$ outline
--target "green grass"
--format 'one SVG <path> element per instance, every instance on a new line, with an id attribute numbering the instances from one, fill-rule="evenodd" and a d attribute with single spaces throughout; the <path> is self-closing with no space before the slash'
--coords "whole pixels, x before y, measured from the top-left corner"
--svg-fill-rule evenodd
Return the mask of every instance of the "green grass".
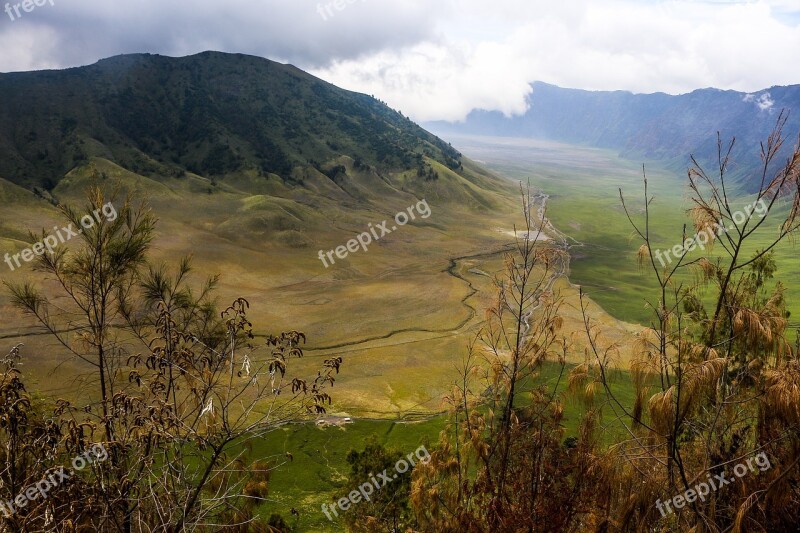
<path id="1" fill-rule="evenodd" d="M 535 385 L 546 387 L 547 392 L 552 394 L 554 389 L 559 398 L 564 404 L 564 419 L 565 437 L 577 436 L 586 408 L 584 404 L 567 393 L 567 385 L 570 371 L 575 365 L 566 365 L 563 370 L 557 363 L 547 363 L 542 366 L 538 375 L 534 381 Z M 616 415 L 622 413 L 618 405 L 599 387 L 594 398 L 594 406 L 601 406 L 600 431 L 600 441 L 604 446 L 618 441 L 618 437 L 626 433 L 623 423 Z M 633 406 L 635 399 L 634 387 L 628 371 L 617 369 L 611 369 L 608 373 L 609 386 L 615 399 L 629 411 Z"/>
<path id="2" fill-rule="evenodd" d="M 571 251 L 571 281 L 582 286 L 588 294 L 608 312 L 621 320 L 648 325 L 654 316 L 645 301 L 656 302 L 655 281 L 650 270 L 639 271 L 635 253 L 641 245 L 623 211 L 618 190 L 623 189 L 628 207 L 637 223 L 644 223 L 643 162 L 626 160 L 609 151 L 524 139 L 457 137 L 451 142 L 468 156 L 485 163 L 490 168 L 512 178 L 530 181 L 532 185 L 550 195 L 547 214 L 556 227 L 578 243 Z M 687 233 L 691 236 L 693 231 L 685 212 L 690 205 L 685 171 L 665 168 L 659 163 L 645 162 L 650 196 L 656 197 L 650 208 L 650 227 L 655 249 L 664 250 L 682 242 L 683 225 L 688 224 Z M 791 282 L 800 278 L 800 262 L 797 258 L 797 248 L 787 240 L 775 249 L 778 268 L 776 279 L 784 280 L 793 329 L 800 326 L 800 285 Z M 775 212 L 772 225 L 755 235 L 746 248 L 747 258 L 773 235 L 779 216 Z M 753 200 L 743 197 L 732 204 L 742 208 Z M 691 273 L 686 272 L 677 281 L 691 281 Z"/>
<path id="3" fill-rule="evenodd" d="M 344 485 L 350 472 L 346 459 L 348 452 L 353 449 L 362 449 L 369 438 L 374 435 L 386 446 L 408 453 L 415 451 L 421 444 L 428 446 L 437 441 L 446 421 L 442 415 L 426 421 L 409 423 L 393 421 L 358 420 L 341 428 L 333 427 L 321 429 L 313 424 L 283 426 L 263 439 L 253 444 L 252 457 L 257 458 L 275 457 L 284 461 L 283 452 L 290 452 L 293 456 L 293 460 L 275 469 L 271 476 L 269 501 L 260 507 L 259 512 L 265 519 L 275 512 L 281 514 L 290 525 L 296 526 L 296 531 L 342 531 L 343 527 L 340 522 L 330 523 L 321 510 L 322 503 L 330 503 L 335 493 Z M 296 519 L 289 513 L 293 507 L 301 513 Z"/>
<path id="4" fill-rule="evenodd" d="M 375 435 L 384 446 L 400 450 L 406 454 L 414 451 L 421 445 L 429 446 L 436 443 L 447 422 L 445 414 L 424 421 L 408 423 L 394 421 L 358 420 L 341 428 L 333 427 L 321 429 L 313 424 L 286 425 L 253 444 L 251 458 L 263 459 L 272 458 L 283 463 L 271 473 L 269 501 L 259 508 L 259 514 L 266 518 L 278 512 L 292 525 L 296 525 L 298 531 L 341 531 L 343 526 L 330 523 L 321 510 L 322 503 L 330 503 L 335 493 L 346 483 L 350 470 L 345 458 L 351 449 L 362 450 L 370 436 Z M 557 363 L 545 363 L 533 384 L 546 387 L 549 392 L 553 392 L 565 402 L 564 419 L 565 437 L 576 436 L 585 408 L 584 404 L 564 398 L 569 370 L 575 365 L 567 365 L 563 370 Z M 627 371 L 613 371 L 610 376 L 611 387 L 616 398 L 628 409 L 634 404 L 634 390 Z M 610 406 L 606 405 L 602 410 L 600 443 L 607 446 L 625 431 Z M 597 392 L 596 404 L 606 403 L 607 398 L 604 392 Z M 293 461 L 285 462 L 284 452 L 293 454 Z M 289 513 L 293 507 L 301 513 L 296 519 Z"/>

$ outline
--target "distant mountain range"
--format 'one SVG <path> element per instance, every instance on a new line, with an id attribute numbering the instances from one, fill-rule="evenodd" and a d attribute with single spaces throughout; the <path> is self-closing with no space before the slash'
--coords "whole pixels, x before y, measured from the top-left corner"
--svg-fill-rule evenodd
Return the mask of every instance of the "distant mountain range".
<path id="1" fill-rule="evenodd" d="M 718 131 L 725 142 L 735 136 L 737 140 L 735 171 L 741 176 L 758 164 L 758 146 L 769 134 L 782 110 L 789 111 L 789 120 L 785 129 L 789 144 L 795 144 L 800 126 L 800 85 L 770 88 L 750 94 L 716 89 L 700 89 L 687 94 L 675 96 L 662 93 L 638 94 L 622 91 L 607 92 L 567 89 L 536 81 L 528 98 L 529 110 L 522 116 L 506 117 L 498 112 L 475 110 L 462 123 L 432 122 L 424 126 L 441 136 L 459 134 L 537 138 L 610 149 L 627 158 L 665 160 L 669 163 L 682 166 L 688 165 L 690 153 L 710 164 L 716 156 Z"/>

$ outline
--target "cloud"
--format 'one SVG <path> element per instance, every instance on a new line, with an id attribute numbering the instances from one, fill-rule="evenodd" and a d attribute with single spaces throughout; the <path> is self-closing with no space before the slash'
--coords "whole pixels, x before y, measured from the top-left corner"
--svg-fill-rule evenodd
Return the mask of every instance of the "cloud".
<path id="1" fill-rule="evenodd" d="M 386 100 L 394 107 L 410 114 L 417 120 L 431 120 L 435 119 L 458 120 L 474 108 L 497 110 L 507 115 L 524 113 L 526 109 L 526 97 L 530 92 L 530 78 L 522 71 L 504 68 L 508 64 L 498 58 L 511 51 L 501 43 L 485 42 L 473 47 L 468 43 L 424 43 L 406 49 L 401 52 L 387 51 L 356 61 L 341 61 L 328 68 L 315 71 L 317 75 L 346 87 L 377 95 Z"/>
<path id="2" fill-rule="evenodd" d="M 460 120 L 473 108 L 493 109 L 507 113 L 522 113 L 530 81 L 539 80 L 563 86 L 601 90 L 625 89 L 635 92 L 664 92 L 678 94 L 705 87 L 754 91 L 775 85 L 800 83 L 800 77 L 791 67 L 793 50 L 800 48 L 800 24 L 792 25 L 777 17 L 772 6 L 766 2 L 713 3 L 693 1 L 643 2 L 600 0 L 577 7 L 573 4 L 548 10 L 542 1 L 518 5 L 518 10 L 488 13 L 483 1 L 464 0 L 460 11 L 452 14 L 448 24 L 464 30 L 450 31 L 440 28 L 440 41 L 388 52 L 384 51 L 358 61 L 342 60 L 315 73 L 347 87 L 374 93 L 418 119 Z M 475 30 L 484 23 L 489 31 Z"/>
<path id="3" fill-rule="evenodd" d="M 770 110 L 774 105 L 774 101 L 771 96 L 770 92 L 765 92 L 759 95 L 750 93 L 745 95 L 742 100 L 745 102 L 753 102 L 761 111 Z"/>
<path id="4" fill-rule="evenodd" d="M 334 59 L 354 59 L 386 49 L 399 48 L 430 39 L 435 21 L 426 17 L 428 10 L 423 0 L 384 1 L 368 0 L 347 4 L 346 8 L 325 20 L 318 12 L 332 0 L 150 0 L 84 0 L 78 1 L 54 0 L 54 6 L 47 2 L 13 21 L 0 10 L 0 41 L 6 45 L 0 55 L 0 72 L 83 65 L 117 54 L 145 52 L 176 56 L 211 50 L 253 54 L 310 68 L 327 65 Z M 31 38 L 16 41 L 19 35 L 40 35 L 47 32 L 49 38 L 29 47 Z"/>
<path id="5" fill-rule="evenodd" d="M 79 2 L 53 1 L 14 21 L 0 21 L 0 71 L 76 66 L 116 54 L 139 52 L 184 55 L 207 50 L 247 53 L 292 63 L 338 85 L 377 96 L 417 120 L 459 120 L 476 107 L 513 114 L 524 113 L 531 82 L 539 80 L 568 87 L 678 93 L 709 86 L 755 93 L 773 85 L 800 83 L 800 77 L 793 69 L 793 51 L 800 48 L 800 15 L 797 0 L 602 0 L 559 2 L 548 0 L 323 0 L 194 0 L 190 3 L 179 0 L 83 0 Z"/>

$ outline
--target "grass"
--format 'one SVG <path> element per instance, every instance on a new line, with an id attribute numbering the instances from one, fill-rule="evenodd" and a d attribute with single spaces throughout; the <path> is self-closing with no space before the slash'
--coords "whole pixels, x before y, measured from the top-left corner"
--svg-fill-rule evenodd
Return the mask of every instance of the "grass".
<path id="1" fill-rule="evenodd" d="M 635 255 L 640 245 L 622 208 L 618 190 L 623 189 L 628 207 L 637 222 L 643 223 L 643 166 L 641 161 L 626 160 L 609 151 L 532 140 L 476 137 L 457 137 L 450 140 L 466 155 L 482 162 L 495 171 L 522 180 L 529 179 L 532 185 L 551 195 L 547 215 L 556 227 L 576 242 L 572 250 L 570 279 L 581 286 L 603 309 L 621 320 L 649 325 L 653 314 L 646 301 L 655 302 L 655 283 L 650 271 L 639 271 Z M 682 242 L 683 225 L 688 224 L 687 234 L 694 233 L 685 212 L 690 205 L 685 171 L 664 168 L 660 163 L 645 162 L 650 195 L 655 197 L 650 214 L 650 226 L 655 248 L 664 250 Z M 800 263 L 797 259 L 797 249 L 789 240 L 775 249 L 778 271 L 775 278 L 785 281 L 792 328 L 800 327 L 800 285 L 788 282 L 800 277 Z M 754 236 L 746 249 L 747 257 L 765 244 L 775 232 L 774 224 Z M 753 200 L 743 196 L 733 204 L 742 208 Z M 680 283 L 692 280 L 689 272 L 677 278 Z M 699 257 L 699 252 L 689 258 Z"/>
<path id="2" fill-rule="evenodd" d="M 259 513 L 267 518 L 274 513 L 280 513 L 288 523 L 296 527 L 296 531 L 342 531 L 343 526 L 329 522 L 321 510 L 321 504 L 332 502 L 333 495 L 342 487 L 350 473 L 350 468 L 346 461 L 346 456 L 351 449 L 361 449 L 366 441 L 374 435 L 386 446 L 409 453 L 415 451 L 420 445 L 434 443 L 445 426 L 446 419 L 439 415 L 429 420 L 410 423 L 376 420 L 358 420 L 341 428 L 333 427 L 321 429 L 312 424 L 284 426 L 253 445 L 252 457 L 269 457 L 282 456 L 282 451 L 289 451 L 294 458 L 271 472 L 269 501 L 259 508 Z M 290 512 L 293 507 L 301 513 L 298 518 L 293 518 Z"/>
<path id="3" fill-rule="evenodd" d="M 193 254 L 196 280 L 220 272 L 219 302 L 224 305 L 241 295 L 251 302 L 249 317 L 259 335 L 297 329 L 308 334 L 305 358 L 294 362 L 291 371 L 301 376 L 313 376 L 324 356 L 344 356 L 343 372 L 334 392 L 343 414 L 363 417 L 388 418 L 441 410 L 441 397 L 449 388 L 468 342 L 480 325 L 493 291 L 491 278 L 468 272 L 473 268 L 494 274 L 501 269 L 500 252 L 512 239 L 505 233 L 518 221 L 518 199 L 510 182 L 495 190 L 479 189 L 484 170 L 465 162 L 471 182 L 441 167 L 439 180 L 423 184 L 432 215 L 398 229 L 370 246 L 369 250 L 356 252 L 326 269 L 317 257 L 317 250 L 333 248 L 418 201 L 414 196 L 398 189 L 384 199 L 372 198 L 360 208 L 343 209 L 340 201 L 306 195 L 293 196 L 277 184 L 263 179 L 257 187 L 247 175 L 220 182 L 211 195 L 203 192 L 209 181 L 190 174 L 183 178 L 137 176 L 99 157 L 61 182 L 55 191 L 59 199 L 82 206 L 81 196 L 93 173 L 106 176 L 105 186 L 133 192 L 135 198 L 147 198 L 159 220 L 152 254 L 154 261 L 175 264 L 182 255 Z M 10 345 L 23 340 L 26 380 L 44 393 L 73 396 L 96 389 L 81 379 L 91 370 L 70 358 L 29 319 L 9 307 L 7 294 L 1 293 L 0 308 L 8 318 L 0 332 Z M 21 236 L 25 227 L 52 227 L 60 222 L 52 206 L 9 184 L 7 193 L 21 195 L 38 209 L 30 218 L 14 219 L 14 204 L 4 206 L 9 224 Z M 302 230 L 303 246 L 288 245 L 275 236 L 282 232 Z M 13 281 L 37 280 L 28 265 L 3 278 Z M 611 328 L 617 325 L 597 306 L 594 310 Z M 563 282 L 561 288 L 575 300 L 575 290 Z M 573 303 L 571 328 L 580 328 Z M 18 241 L 5 241 L 12 250 L 23 245 Z M 455 274 L 450 273 L 451 259 L 458 257 Z M 264 187 L 263 194 L 254 194 L 246 189 Z M 463 205 L 476 197 L 481 199 L 468 208 Z M 412 176 L 400 176 L 397 181 L 406 183 Z"/>
<path id="4" fill-rule="evenodd" d="M 342 427 L 330 427 L 322 429 L 313 424 L 283 426 L 263 439 L 253 443 L 250 455 L 254 458 L 274 458 L 282 464 L 271 472 L 269 501 L 260 506 L 259 514 L 267 519 L 272 513 L 278 513 L 299 531 L 341 531 L 343 526 L 329 522 L 321 510 L 321 505 L 332 501 L 333 495 L 343 487 L 351 471 L 345 457 L 351 449 L 361 450 L 368 439 L 374 435 L 385 446 L 410 454 L 423 444 L 430 450 L 447 424 L 447 416 L 439 415 L 423 421 L 403 422 L 384 420 L 357 420 Z M 585 405 L 564 397 L 569 370 L 575 365 L 567 365 L 563 371 L 557 363 L 545 363 L 533 385 L 546 387 L 549 392 L 557 394 L 565 402 L 564 419 L 565 438 L 577 435 Z M 610 377 L 612 389 L 616 398 L 628 409 L 633 405 L 634 393 L 629 374 L 625 371 L 614 371 Z M 609 404 L 603 408 L 601 444 L 608 445 L 625 430 L 614 414 Z M 605 403 L 607 399 L 605 393 L 597 393 L 597 403 Z M 297 519 L 290 514 L 292 507 L 300 511 Z M 284 452 L 291 452 L 294 460 L 286 461 Z"/>
<path id="5" fill-rule="evenodd" d="M 507 231 L 520 222 L 512 186 L 488 193 L 439 167 L 441 184 L 429 183 L 425 194 L 433 212 L 430 218 L 402 229 L 325 270 L 317 257 L 317 249 L 330 249 L 417 201 L 410 195 L 396 189 L 386 200 L 372 197 L 369 209 L 342 209 L 338 199 L 287 198 L 280 184 L 245 176 L 224 181 L 208 195 L 209 182 L 198 176 L 156 179 L 133 175 L 99 158 L 91 162 L 114 183 L 149 199 L 160 220 L 153 258 L 173 263 L 184 254 L 194 253 L 197 277 L 221 272 L 221 303 L 242 295 L 251 302 L 250 320 L 261 335 L 296 328 L 310 337 L 303 359 L 291 362 L 290 375 L 313 376 L 323 357 L 343 356 L 344 364 L 333 391 L 336 415 L 355 417 L 357 422 L 342 429 L 300 425 L 284 426 L 253 445 L 251 458 L 282 458 L 284 450 L 293 454 L 295 461 L 276 468 L 272 476 L 270 500 L 259 510 L 265 517 L 277 511 L 292 523 L 291 508 L 299 509 L 298 531 L 341 531 L 341 526 L 329 524 L 319 508 L 341 486 L 350 470 L 344 458 L 350 449 L 360 449 L 372 433 L 389 446 L 408 452 L 436 439 L 446 423 L 441 398 L 451 387 L 469 341 L 483 322 L 483 312 L 493 297 L 492 276 L 502 272 L 501 250 L 511 243 Z M 637 166 L 604 153 L 552 147 L 538 155 L 552 159 L 533 167 L 532 183 L 551 195 L 548 215 L 559 229 L 584 244 L 573 249 L 572 278 L 585 286 L 596 301 L 588 301 L 591 320 L 603 327 L 605 340 L 627 346 L 636 327 L 620 321 L 641 319 L 647 281 L 636 271 L 629 229 L 612 191 L 615 186 L 639 187 Z M 8 320 L 0 333 L 10 344 L 21 338 L 25 341 L 23 368 L 29 389 L 48 395 L 90 401 L 75 391 L 95 391 L 84 366 L 66 358 L 50 338 L 36 333 L 29 320 L 10 308 L 3 294 L 0 304 Z M 563 297 L 564 332 L 578 332 L 569 356 L 569 367 L 584 360 L 583 322 L 576 287 L 563 278 L 554 285 Z M 14 205 L 5 206 L 6 235 L 22 235 L 20 228 L 59 223 L 51 207 L 15 187 L 4 185 L 3 193 L 36 206 L 37 214 L 26 219 L 14 219 Z M 78 205 L 89 172 L 75 172 L 56 189 L 57 195 Z M 519 156 L 503 155 L 499 170 L 512 177 L 527 177 L 532 164 Z M 575 436 L 585 405 L 565 400 L 565 433 Z M 563 393 L 567 375 L 558 378 L 558 366 L 547 364 L 537 382 Z M 620 401 L 629 407 L 634 399 L 627 373 L 620 370 L 613 385 Z M 609 407 L 604 408 L 604 442 L 610 442 L 622 429 Z M 674 198 L 674 180 L 653 186 L 658 193 Z M 32 278 L 30 270 L 21 269 L 8 277 L 17 281 Z M 675 213 L 659 206 L 658 219 L 667 223 Z M 608 306 L 614 317 L 596 304 Z M 400 176 L 398 184 L 414 177 Z M 418 422 L 399 421 L 411 417 Z"/>

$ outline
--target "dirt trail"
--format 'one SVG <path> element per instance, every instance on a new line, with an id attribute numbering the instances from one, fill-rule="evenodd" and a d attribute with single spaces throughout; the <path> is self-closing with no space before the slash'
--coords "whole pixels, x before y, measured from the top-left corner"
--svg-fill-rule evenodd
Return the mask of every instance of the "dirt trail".
<path id="1" fill-rule="evenodd" d="M 363 345 L 376 341 L 384 340 L 403 333 L 440 333 L 444 335 L 421 340 L 436 339 L 459 334 L 475 318 L 477 310 L 467 301 L 479 291 L 470 282 L 459 273 L 462 262 L 473 259 L 496 256 L 513 250 L 515 244 L 511 243 L 493 251 L 464 255 L 450 258 L 448 268 L 443 271 L 465 283 L 469 289 L 466 295 L 461 299 L 461 303 L 468 309 L 468 316 L 454 327 L 433 329 L 427 328 L 405 328 L 391 331 L 384 334 L 332 345 L 314 347 L 310 347 L 305 351 L 311 353 L 317 351 L 338 350 L 342 348 L 353 348 L 349 350 L 344 350 L 340 353 L 364 349 Z M 542 233 L 546 235 L 562 249 L 566 252 L 564 261 L 560 261 L 558 271 L 554 272 L 547 284 L 546 291 L 551 290 L 555 282 L 560 278 L 565 277 L 569 269 L 569 249 L 575 246 L 583 246 L 580 242 L 569 243 L 569 238 L 555 228 L 545 215 L 549 195 L 542 193 L 534 195 L 533 199 L 537 206 L 536 226 L 541 225 Z M 420 340 L 414 340 L 382 345 L 382 347 L 393 346 L 417 342 Z M 527 314 L 528 316 L 540 306 L 538 305 Z"/>
<path id="2" fill-rule="evenodd" d="M 391 330 L 384 334 L 367 337 L 351 341 L 321 346 L 309 346 L 305 352 L 313 357 L 314 352 L 324 352 L 335 350 L 339 353 L 366 349 L 369 343 L 389 339 L 395 336 L 408 333 L 440 334 L 440 335 L 417 340 L 405 340 L 391 344 L 382 344 L 381 347 L 394 346 L 458 335 L 476 318 L 477 310 L 467 301 L 479 292 L 471 282 L 460 274 L 462 263 L 473 259 L 493 257 L 513 250 L 515 244 L 511 243 L 492 251 L 475 253 L 448 258 L 449 263 L 448 267 L 442 271 L 466 284 L 468 291 L 460 301 L 467 311 L 467 316 L 454 326 L 445 328 L 432 328 L 416 327 Z M 566 253 L 572 247 L 581 243 L 569 244 L 567 236 L 558 231 L 545 216 L 547 202 L 550 196 L 540 192 L 532 198 L 537 205 L 537 225 L 541 223 L 542 233 L 546 233 L 551 240 L 556 242 Z M 568 272 L 569 264 L 569 253 L 548 282 L 547 290 L 551 289 L 554 283 Z M 33 337 L 50 334 L 42 331 L 28 331 L 23 333 L 13 333 L 0 335 L 0 339 Z M 264 334 L 255 336 L 265 338 Z"/>

